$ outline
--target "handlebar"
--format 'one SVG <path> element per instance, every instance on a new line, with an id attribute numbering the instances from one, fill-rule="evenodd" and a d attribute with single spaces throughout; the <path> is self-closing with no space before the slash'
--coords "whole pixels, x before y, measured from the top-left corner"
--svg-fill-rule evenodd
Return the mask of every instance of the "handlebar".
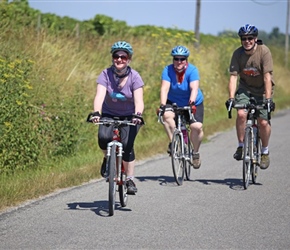
<path id="1" fill-rule="evenodd" d="M 119 120 L 119 118 L 117 117 L 112 118 L 104 117 L 102 118 L 101 118 L 99 122 L 93 124 L 99 125 L 103 125 L 108 126 L 112 125 L 119 126 L 123 125 L 124 126 L 135 126 L 138 124 L 133 123 L 129 120 Z M 89 114 L 86 120 L 88 122 L 93 123 L 92 119 L 91 118 L 93 117 L 93 113 L 89 113 Z M 140 117 L 138 118 L 142 121 L 140 125 L 144 125 L 144 121 L 142 117 Z"/>
<path id="2" fill-rule="evenodd" d="M 196 122 L 196 120 L 193 113 L 192 112 L 191 106 L 184 106 L 178 107 L 176 103 L 174 103 L 173 102 L 172 107 L 169 107 L 164 110 L 166 111 L 174 111 L 172 112 L 176 113 L 184 111 L 188 111 L 190 120 L 194 120 L 192 121 Z M 159 111 L 158 116 L 158 122 L 161 122 L 159 123 L 164 124 L 163 121 L 161 113 L 161 111 Z"/>
<path id="3" fill-rule="evenodd" d="M 268 120 L 272 119 L 271 118 L 271 111 L 270 113 L 265 105 L 258 105 L 255 99 L 254 98 L 250 98 L 250 102 L 246 104 L 234 104 L 229 106 L 227 110 L 228 110 L 228 118 L 231 119 L 232 117 L 232 113 L 231 115 L 232 108 L 239 109 L 245 109 L 249 111 L 254 110 L 254 111 L 263 110 L 267 110 L 268 112 Z"/>

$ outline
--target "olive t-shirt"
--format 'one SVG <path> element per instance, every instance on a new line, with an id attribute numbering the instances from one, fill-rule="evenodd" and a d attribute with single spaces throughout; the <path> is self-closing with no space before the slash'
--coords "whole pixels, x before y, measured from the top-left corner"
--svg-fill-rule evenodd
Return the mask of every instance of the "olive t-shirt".
<path id="1" fill-rule="evenodd" d="M 272 80 L 272 84 L 274 87 L 273 72 L 273 62 L 272 58 L 271 53 L 268 47 L 264 45 L 257 45 L 256 51 L 251 55 L 247 55 L 244 50 L 242 46 L 235 50 L 232 57 L 229 70 L 231 75 L 239 75 L 239 87 L 248 91 L 255 95 L 263 95 L 265 90 L 264 83 L 264 74 L 268 72 L 271 74 Z"/>

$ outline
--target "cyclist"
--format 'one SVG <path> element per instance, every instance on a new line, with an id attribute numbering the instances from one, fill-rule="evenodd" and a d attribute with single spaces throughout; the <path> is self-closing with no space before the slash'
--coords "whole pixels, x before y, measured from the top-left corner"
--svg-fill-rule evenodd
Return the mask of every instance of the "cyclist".
<path id="1" fill-rule="evenodd" d="M 165 67 L 162 73 L 161 89 L 160 94 L 160 107 L 159 109 L 163 117 L 164 127 L 170 141 L 172 140 L 173 133 L 176 126 L 175 115 L 171 108 L 173 103 L 176 103 L 179 107 L 184 106 L 191 105 L 196 121 L 189 120 L 189 117 L 187 117 L 190 127 L 190 139 L 193 144 L 194 151 L 193 152 L 193 167 L 196 169 L 200 168 L 201 162 L 199 150 L 201 142 L 203 138 L 203 115 L 204 117 L 203 95 L 199 87 L 199 76 L 198 69 L 192 64 L 188 63 L 188 58 L 191 52 L 184 46 L 178 45 L 172 49 L 171 54 L 173 58 L 173 63 Z M 171 143 L 169 143 L 167 152 L 170 154 L 171 148 Z"/>
<path id="2" fill-rule="evenodd" d="M 99 121 L 101 117 L 108 117 L 110 118 L 117 117 L 122 120 L 126 119 L 130 119 L 137 125 L 121 127 L 121 138 L 124 152 L 123 157 L 123 161 L 127 177 L 126 183 L 128 188 L 127 193 L 130 194 L 134 194 L 137 192 L 137 188 L 134 182 L 134 171 L 135 163 L 134 142 L 140 127 L 142 115 L 144 109 L 143 92 L 144 83 L 139 73 L 130 67 L 129 65 L 132 59 L 133 51 L 132 46 L 127 41 L 118 41 L 112 45 L 111 49 L 112 59 L 112 64 L 110 67 L 103 70 L 97 79 L 97 91 L 94 100 L 94 111 L 92 119 L 95 123 Z M 104 156 L 103 162 L 101 168 L 101 175 L 104 177 L 106 165 L 106 153 L 107 143 L 112 140 L 112 126 L 108 127 L 103 125 L 100 125 L 98 133 L 98 141 L 99 147 L 103 150 Z"/>
<path id="3" fill-rule="evenodd" d="M 270 50 L 267 46 L 263 45 L 262 41 L 258 39 L 258 30 L 254 25 L 246 24 L 239 29 L 238 34 L 241 40 L 241 46 L 234 51 L 229 68 L 230 76 L 228 87 L 229 93 L 229 98 L 226 102 L 227 108 L 234 103 L 245 104 L 249 102 L 250 95 L 254 97 L 258 102 L 258 104 L 264 104 L 268 107 L 269 111 L 274 111 L 275 105 L 273 102 L 272 97 L 274 87 L 273 74 L 273 62 Z M 268 145 L 271 132 L 271 125 L 268 119 L 266 110 L 259 111 L 258 123 L 260 131 L 260 135 L 262 142 L 262 152 L 260 166 L 261 169 L 268 169 L 270 162 Z M 244 129 L 245 129 L 247 114 L 243 109 L 237 111 L 236 127 L 238 143 L 238 147 L 233 157 L 237 160 L 241 160 L 243 156 L 243 151 Z M 239 75 L 239 84 L 236 91 L 236 87 Z"/>

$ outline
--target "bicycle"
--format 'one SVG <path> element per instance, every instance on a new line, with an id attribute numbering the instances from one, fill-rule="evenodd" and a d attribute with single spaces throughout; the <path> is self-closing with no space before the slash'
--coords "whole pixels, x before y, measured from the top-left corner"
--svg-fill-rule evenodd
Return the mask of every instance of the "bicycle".
<path id="1" fill-rule="evenodd" d="M 108 126 L 113 125 L 112 136 L 112 141 L 107 144 L 107 156 L 105 176 L 109 184 L 109 193 L 108 197 L 109 211 L 109 215 L 113 217 L 116 203 L 116 192 L 118 189 L 121 207 L 127 207 L 128 198 L 126 182 L 126 175 L 125 170 L 122 159 L 123 153 L 123 146 L 121 142 L 121 137 L 120 128 L 123 126 L 136 126 L 136 124 L 128 120 L 120 120 L 116 117 L 117 118 L 108 118 L 104 117 L 106 118 L 101 118 L 99 122 L 94 124 Z M 91 117 L 92 119 L 93 113 L 90 113 L 87 118 L 87 122 L 92 122 Z M 144 122 L 142 118 L 142 125 Z"/>
<path id="2" fill-rule="evenodd" d="M 194 115 L 192 114 L 190 106 L 178 107 L 176 103 L 171 105 L 174 113 L 175 113 L 176 127 L 173 133 L 171 144 L 171 159 L 173 172 L 175 181 L 178 185 L 182 185 L 184 180 L 191 180 L 191 170 L 193 153 L 193 146 L 191 141 L 189 137 L 189 132 L 190 128 L 186 121 L 185 116 L 185 112 L 188 112 L 190 119 L 191 120 L 195 121 Z M 159 111 L 158 117 L 158 121 L 163 124 L 163 120 L 161 115 Z"/>
<path id="3" fill-rule="evenodd" d="M 232 118 L 231 113 L 232 108 L 239 109 L 243 109 L 247 110 L 247 118 L 244 137 L 243 158 L 243 183 L 244 189 L 247 189 L 249 185 L 250 175 L 253 184 L 256 184 L 258 175 L 258 167 L 260 166 L 261 156 L 261 149 L 262 143 L 259 134 L 259 127 L 257 123 L 257 114 L 259 110 L 268 109 L 263 105 L 258 105 L 256 100 L 254 97 L 250 97 L 249 103 L 245 104 L 235 104 L 228 108 L 228 118 L 230 119 Z M 270 121 L 271 117 L 270 112 L 268 110 L 268 118 Z"/>

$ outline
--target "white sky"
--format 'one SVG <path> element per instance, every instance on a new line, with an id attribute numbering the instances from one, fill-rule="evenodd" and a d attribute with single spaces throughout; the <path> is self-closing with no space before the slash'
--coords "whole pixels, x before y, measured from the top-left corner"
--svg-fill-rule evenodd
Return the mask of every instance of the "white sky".
<path id="1" fill-rule="evenodd" d="M 91 19 L 98 14 L 102 14 L 110 17 L 116 20 L 125 21 L 129 26 L 146 25 L 151 25 L 189 30 L 193 31 L 195 26 L 196 4 L 196 0 L 170 0 L 164 1 L 160 0 L 124 0 L 108 1 L 93 0 L 89 1 L 85 0 L 29 0 L 30 7 L 40 10 L 43 13 L 50 13 L 62 16 L 68 16 L 82 21 Z M 226 30 L 238 31 L 241 26 L 247 23 L 255 25 L 260 30 L 271 32 L 274 27 L 278 27 L 281 33 L 286 33 L 287 0 L 201 0 L 200 29 L 200 33 L 216 35 L 220 32 Z"/>

